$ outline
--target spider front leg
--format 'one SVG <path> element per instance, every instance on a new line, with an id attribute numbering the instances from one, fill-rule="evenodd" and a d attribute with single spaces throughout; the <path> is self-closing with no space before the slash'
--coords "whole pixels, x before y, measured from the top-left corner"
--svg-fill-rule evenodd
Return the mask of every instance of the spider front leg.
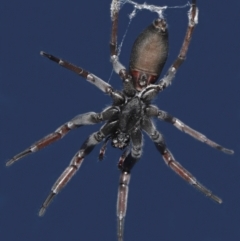
<path id="1" fill-rule="evenodd" d="M 184 40 L 179 54 L 177 58 L 168 70 L 167 74 L 160 80 L 159 84 L 158 84 L 161 89 L 163 89 L 169 86 L 171 83 L 178 69 L 185 60 L 189 46 L 192 37 L 193 31 L 195 27 L 198 22 L 198 9 L 196 6 L 196 0 L 192 0 L 191 7 L 188 13 L 188 26 Z"/>
<path id="2" fill-rule="evenodd" d="M 157 149 L 161 154 L 162 155 L 165 162 L 173 171 L 190 184 L 205 195 L 213 200 L 218 203 L 221 204 L 222 202 L 221 198 L 218 197 L 200 183 L 197 180 L 193 175 L 184 168 L 181 164 L 177 162 L 171 153 L 167 148 L 164 141 L 163 136 L 156 130 L 154 125 L 153 124 L 150 119 L 145 119 L 142 124 L 142 128 L 149 136 L 155 144 L 155 145 Z"/>
<path id="3" fill-rule="evenodd" d="M 46 209 L 52 201 L 53 199 L 62 189 L 71 179 L 74 175 L 79 169 L 86 155 L 88 155 L 98 143 L 100 143 L 106 136 L 110 134 L 115 130 L 118 123 L 118 121 L 113 121 L 104 125 L 99 131 L 92 134 L 89 137 L 82 145 L 80 149 L 74 156 L 71 161 L 69 165 L 60 176 L 55 183 L 52 188 L 50 193 L 46 199 L 43 203 L 41 208 L 39 212 L 39 216 L 43 216 L 46 210 Z"/>
<path id="4" fill-rule="evenodd" d="M 115 107 L 109 107 L 100 113 L 90 112 L 83 114 L 81 114 L 77 116 L 70 121 L 66 123 L 61 126 L 54 132 L 46 136 L 32 145 L 28 148 L 22 152 L 16 155 L 10 160 L 5 164 L 9 166 L 20 159 L 49 145 L 62 138 L 71 130 L 80 127 L 84 125 L 90 125 L 98 123 L 102 121 L 108 120 L 118 114 L 119 110 Z"/>
<path id="5" fill-rule="evenodd" d="M 216 143 L 209 139 L 204 135 L 188 126 L 178 119 L 172 116 L 166 112 L 158 109 L 156 106 L 152 106 L 152 105 L 146 108 L 146 112 L 147 116 L 152 117 L 156 117 L 162 120 L 172 124 L 177 128 L 185 133 L 202 142 L 205 143 L 210 146 L 227 154 L 233 154 L 234 152 L 235 151 L 226 148 Z"/>
<path id="6" fill-rule="evenodd" d="M 129 153 L 126 157 L 126 153 L 128 153 L 128 150 L 124 152 L 120 159 L 119 164 L 118 166 L 121 171 L 119 182 L 118 194 L 117 203 L 117 219 L 118 217 L 117 233 L 118 241 L 123 241 L 124 225 L 125 215 L 126 217 L 127 205 L 128 196 L 130 177 L 130 172 L 133 167 L 139 159 L 141 157 L 143 144 L 141 131 L 138 129 L 131 134 L 131 138 L 132 144 L 131 153 Z"/>

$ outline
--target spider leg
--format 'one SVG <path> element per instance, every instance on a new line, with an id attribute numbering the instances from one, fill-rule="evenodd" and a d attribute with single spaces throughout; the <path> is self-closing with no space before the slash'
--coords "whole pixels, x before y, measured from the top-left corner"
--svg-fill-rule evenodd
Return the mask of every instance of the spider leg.
<path id="1" fill-rule="evenodd" d="M 128 149 L 126 153 L 123 153 L 123 154 L 122 158 L 124 159 L 122 163 L 119 167 L 122 172 L 126 172 L 130 173 L 131 170 L 136 163 L 140 158 L 142 153 L 143 140 L 141 131 L 138 129 L 135 130 L 130 134 L 132 146 L 131 149 L 131 153 L 128 153 Z M 126 159 L 124 155 L 128 154 L 126 157 Z"/>
<path id="2" fill-rule="evenodd" d="M 154 116 L 162 120 L 172 124 L 177 128 L 183 132 L 204 143 L 205 143 L 210 146 L 227 154 L 233 154 L 234 152 L 235 151 L 226 148 L 216 143 L 209 139 L 204 135 L 188 126 L 178 119 L 172 116 L 166 112 L 158 109 L 156 106 L 152 106 L 151 104 L 146 110 L 146 112 L 147 116 L 151 117 Z"/>
<path id="3" fill-rule="evenodd" d="M 167 148 L 165 143 L 163 137 L 160 132 L 158 132 L 153 124 L 150 119 L 145 119 L 142 124 L 142 128 L 149 136 L 155 144 L 155 145 L 157 149 L 161 154 L 162 155 L 165 162 L 173 171 L 190 184 L 205 195 L 210 198 L 221 205 L 222 202 L 223 201 L 200 183 L 197 180 L 193 175 L 184 168 L 181 164 L 176 161 L 172 154 Z"/>
<path id="4" fill-rule="evenodd" d="M 196 6 L 196 0 L 192 0 L 191 7 L 188 13 L 188 20 L 189 18 L 188 26 L 184 40 L 179 54 L 177 58 L 168 70 L 167 74 L 161 79 L 158 85 L 159 85 L 161 89 L 163 89 L 170 85 L 178 69 L 184 61 L 186 57 L 186 56 L 192 36 L 195 26 L 198 22 L 198 9 Z"/>
<path id="5" fill-rule="evenodd" d="M 124 226 L 124 222 L 126 214 L 127 208 L 127 203 L 129 187 L 130 177 L 130 172 L 133 167 L 135 164 L 139 159 L 142 153 L 142 148 L 143 144 L 142 135 L 141 131 L 139 129 L 135 131 L 131 134 L 132 145 L 131 152 L 130 154 L 128 150 L 126 150 L 120 158 L 119 165 L 118 165 L 121 172 L 120 176 L 118 192 L 117 205 L 117 221 L 118 219 L 117 231 L 118 241 L 123 241 Z"/>
<path id="6" fill-rule="evenodd" d="M 130 173 L 124 172 L 122 172 L 120 176 L 119 183 L 118 193 L 117 204 L 117 233 L 118 241 L 123 241 L 124 225 L 125 215 L 126 217 L 127 203 L 128 195 L 129 187 L 128 187 L 130 180 Z"/>
<path id="7" fill-rule="evenodd" d="M 125 66 L 122 65 L 119 60 L 118 55 L 117 36 L 118 23 L 118 19 L 120 7 L 120 1 L 118 0 L 112 0 L 110 11 L 111 11 L 112 28 L 110 40 L 110 60 L 113 66 L 114 71 L 118 74 L 123 81 L 123 87 L 124 91 L 127 96 L 134 96 L 136 92 L 132 82 L 132 78 L 128 73 Z"/>
<path id="8" fill-rule="evenodd" d="M 112 29 L 111 33 L 110 46 L 110 51 L 111 59 L 110 59 L 113 66 L 114 71 L 118 74 L 120 75 L 121 70 L 126 70 L 126 68 L 119 62 L 118 55 L 117 37 L 118 23 L 118 19 L 120 7 L 120 3 L 119 0 L 112 0 L 110 11 L 111 11 Z"/>
<path id="9" fill-rule="evenodd" d="M 73 129 L 80 127 L 84 125 L 90 125 L 98 123 L 102 121 L 108 120 L 114 116 L 118 114 L 119 110 L 115 107 L 109 107 L 104 110 L 100 113 L 90 112 L 83 114 L 81 114 L 77 116 L 68 122 L 59 127 L 56 131 L 46 136 L 32 145 L 28 148 L 22 152 L 16 155 L 5 164 L 8 166 L 12 165 L 15 162 L 24 157 L 45 147 L 62 138 L 70 131 Z"/>
<path id="10" fill-rule="evenodd" d="M 103 80 L 97 76 L 85 70 L 80 67 L 74 65 L 70 63 L 69 62 L 42 51 L 41 50 L 40 54 L 45 57 L 57 63 L 63 67 L 64 67 L 72 71 L 86 79 L 87 81 L 94 85 L 98 88 L 105 93 L 109 94 L 112 98 L 116 99 L 119 101 L 124 102 L 124 100 L 122 96 L 117 92 L 114 91 L 111 85 L 110 85 Z"/>
<path id="11" fill-rule="evenodd" d="M 80 167 L 86 155 L 88 155 L 98 143 L 100 143 L 104 138 L 106 136 L 113 132 L 116 128 L 118 121 L 114 121 L 106 124 L 100 129 L 100 131 L 94 133 L 89 136 L 87 140 L 83 143 L 80 149 L 74 156 L 71 161 L 69 165 L 63 172 L 57 180 L 53 186 L 50 193 L 43 203 L 41 208 L 39 212 L 39 216 L 43 216 L 46 210 L 46 209 L 52 201 L 53 199 L 62 189 L 71 179 L 78 170 Z"/>

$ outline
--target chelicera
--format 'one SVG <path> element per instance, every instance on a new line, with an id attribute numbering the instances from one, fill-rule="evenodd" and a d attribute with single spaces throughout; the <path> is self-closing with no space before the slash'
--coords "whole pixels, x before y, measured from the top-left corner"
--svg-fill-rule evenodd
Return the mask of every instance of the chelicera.
<path id="1" fill-rule="evenodd" d="M 220 145 L 210 140 L 205 136 L 186 125 L 178 119 L 152 105 L 151 102 L 157 95 L 170 85 L 177 71 L 185 59 L 193 32 L 198 20 L 198 10 L 196 6 L 196 0 L 192 0 L 188 16 L 189 21 L 186 33 L 179 55 L 169 69 L 164 77 L 157 82 L 168 56 L 168 32 L 166 20 L 161 18 L 157 19 L 140 34 L 133 45 L 128 71 L 118 60 L 117 34 L 118 18 L 120 6 L 119 0 L 113 0 L 111 6 L 112 29 L 110 43 L 110 52 L 112 65 L 114 70 L 120 77 L 123 83 L 123 91 L 114 90 L 113 87 L 95 75 L 66 61 L 41 51 L 41 55 L 76 73 L 81 76 L 111 97 L 113 101 L 112 105 L 105 109 L 100 113 L 90 112 L 79 115 L 61 126 L 54 132 L 48 135 L 17 155 L 7 162 L 7 166 L 11 165 L 21 158 L 39 150 L 64 137 L 69 131 L 82 126 L 95 124 L 103 121 L 104 123 L 100 130 L 90 135 L 82 145 L 80 149 L 74 156 L 68 166 L 60 176 L 53 186 L 49 195 L 43 203 L 39 213 L 42 216 L 53 199 L 71 179 L 80 167 L 84 159 L 93 149 L 98 143 L 104 142 L 100 150 L 99 159 L 102 160 L 108 143 L 110 140 L 113 147 L 123 150 L 118 166 L 120 170 L 120 177 L 117 202 L 118 229 L 117 234 L 119 241 L 123 240 L 123 236 L 124 220 L 126 215 L 128 191 L 131 171 L 133 167 L 140 158 L 142 153 L 143 142 L 142 131 L 146 133 L 154 143 L 157 149 L 162 156 L 166 164 L 181 177 L 201 192 L 219 204 L 223 201 L 197 181 L 195 177 L 176 161 L 172 154 L 167 147 L 161 133 L 157 130 L 152 121 L 153 117 L 170 123 L 180 130 L 205 143 L 212 147 L 229 154 L 233 154 L 232 150 L 227 149 Z"/>

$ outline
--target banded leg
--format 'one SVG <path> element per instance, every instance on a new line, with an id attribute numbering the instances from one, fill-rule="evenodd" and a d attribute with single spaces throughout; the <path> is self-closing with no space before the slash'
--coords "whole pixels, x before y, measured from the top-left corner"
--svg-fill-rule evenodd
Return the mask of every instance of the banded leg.
<path id="1" fill-rule="evenodd" d="M 108 120 L 113 117 L 113 116 L 118 114 L 119 110 L 117 108 L 113 107 L 109 107 L 102 112 L 100 113 L 90 112 L 83 114 L 81 114 L 77 116 L 70 121 L 66 123 L 61 126 L 54 132 L 46 136 L 32 145 L 28 148 L 22 152 L 16 155 L 6 163 L 6 167 L 11 165 L 20 159 L 47 146 L 64 137 L 67 133 L 73 129 L 80 127 L 84 125 L 90 125 L 98 123 L 102 121 Z"/>
<path id="2" fill-rule="evenodd" d="M 156 106 L 149 106 L 146 111 L 146 114 L 150 117 L 154 116 L 162 120 L 172 124 L 177 128 L 183 132 L 204 143 L 205 143 L 210 146 L 227 154 L 233 154 L 234 152 L 235 151 L 226 148 L 216 143 L 209 139 L 204 135 L 188 126 L 178 119 L 172 116 L 166 112 L 158 109 Z"/>
<path id="3" fill-rule="evenodd" d="M 97 76 L 85 70 L 80 67 L 74 65 L 70 63 L 69 62 L 42 51 L 41 50 L 40 54 L 45 57 L 57 63 L 63 67 L 68 69 L 71 71 L 72 71 L 86 79 L 89 82 L 94 85 L 102 91 L 107 94 L 111 96 L 112 98 L 122 102 L 124 102 L 124 98 L 117 92 L 114 91 L 111 85 L 110 85 L 103 80 Z"/>
<path id="4" fill-rule="evenodd" d="M 110 11 L 111 13 L 112 27 L 110 43 L 110 60 L 113 66 L 114 71 L 118 74 L 123 81 L 123 85 L 124 93 L 128 96 L 130 97 L 135 95 L 136 91 L 134 87 L 132 82 L 132 78 L 128 73 L 125 66 L 122 65 L 119 60 L 118 54 L 117 37 L 118 23 L 118 19 L 120 7 L 120 1 L 118 0 L 112 0 Z"/>
<path id="5" fill-rule="evenodd" d="M 74 156 L 71 161 L 69 165 L 60 176 L 55 183 L 52 188 L 50 193 L 46 199 L 43 203 L 41 208 L 39 212 L 39 216 L 43 216 L 46 210 L 46 209 L 52 201 L 53 199 L 63 188 L 71 179 L 78 170 L 80 167 L 83 161 L 85 156 L 89 154 L 97 144 L 101 142 L 104 138 L 106 136 L 110 134 L 114 131 L 116 127 L 117 121 L 116 121 L 105 124 L 99 131 L 92 134 L 89 137 L 83 144 L 80 149 Z"/>
<path id="6" fill-rule="evenodd" d="M 118 74 L 120 75 L 121 70 L 126 70 L 126 68 L 119 62 L 118 57 L 118 52 L 117 39 L 118 23 L 118 19 L 120 7 L 120 3 L 119 0 L 112 0 L 110 11 L 111 11 L 112 29 L 111 33 L 110 46 L 110 50 L 111 62 L 113 66 L 114 71 Z"/>
<path id="7" fill-rule="evenodd" d="M 140 130 L 137 130 L 137 131 L 131 134 L 132 145 L 131 152 L 126 156 L 128 157 L 124 156 L 128 153 L 127 149 L 123 154 L 120 159 L 119 165 L 119 169 L 122 171 L 120 175 L 117 203 L 117 218 L 118 222 L 117 227 L 117 233 L 118 241 L 123 241 L 124 225 L 125 215 L 126 217 L 127 205 L 128 196 L 130 177 L 130 172 L 133 167 L 135 164 L 139 159 L 142 153 L 142 149 L 143 143 L 142 138 L 142 134 Z"/>
<path id="8" fill-rule="evenodd" d="M 184 61 L 186 57 L 186 56 L 192 36 L 195 26 L 198 22 L 198 9 L 196 6 L 196 0 L 192 0 L 191 7 L 188 13 L 188 20 L 189 18 L 188 26 L 184 40 L 179 54 L 177 58 L 168 70 L 167 74 L 160 80 L 159 85 L 161 89 L 163 89 L 169 86 L 171 83 L 178 69 Z"/>
<path id="9" fill-rule="evenodd" d="M 222 200 L 205 187 L 200 183 L 197 180 L 193 175 L 184 168 L 181 164 L 177 162 L 171 153 L 167 148 L 165 144 L 164 140 L 161 134 L 155 128 L 152 122 L 148 119 L 146 119 L 142 125 L 143 130 L 147 133 L 152 140 L 154 142 L 157 149 L 161 154 L 162 155 L 165 162 L 173 171 L 190 184 L 205 195 L 216 202 L 220 204 L 222 203 Z"/>
<path id="10" fill-rule="evenodd" d="M 123 241 L 124 225 L 125 215 L 126 217 L 127 203 L 128 196 L 130 177 L 130 173 L 124 172 L 122 172 L 120 176 L 119 183 L 118 193 L 117 204 L 117 233 L 118 241 Z"/>

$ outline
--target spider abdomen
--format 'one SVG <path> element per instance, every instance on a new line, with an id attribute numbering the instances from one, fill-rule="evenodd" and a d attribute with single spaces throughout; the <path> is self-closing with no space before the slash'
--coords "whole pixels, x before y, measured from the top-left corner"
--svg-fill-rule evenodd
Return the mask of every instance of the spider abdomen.
<path id="1" fill-rule="evenodd" d="M 162 70 L 167 59 L 168 51 L 168 35 L 167 26 L 165 20 L 161 19 L 157 19 L 141 33 L 135 41 L 131 53 L 130 58 L 129 71 L 133 78 L 134 84 L 136 89 L 140 90 L 144 87 L 155 82 L 159 76 Z"/>

